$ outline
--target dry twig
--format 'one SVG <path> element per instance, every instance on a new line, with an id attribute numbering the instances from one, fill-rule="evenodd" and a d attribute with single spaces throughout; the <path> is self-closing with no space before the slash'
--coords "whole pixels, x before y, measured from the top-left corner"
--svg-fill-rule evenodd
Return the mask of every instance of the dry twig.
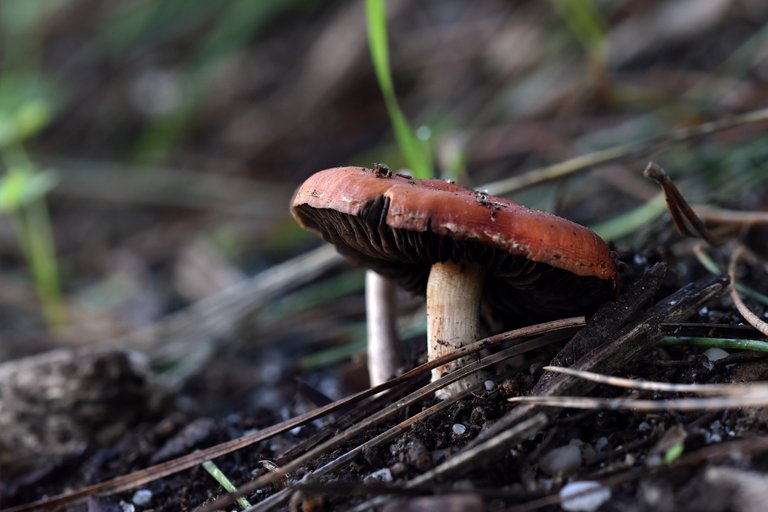
<path id="1" fill-rule="evenodd" d="M 544 370 L 572 376 L 600 384 L 639 390 L 684 393 L 694 393 L 702 395 L 736 395 L 753 392 L 757 389 L 761 390 L 768 386 L 760 384 L 680 384 L 649 381 L 638 379 L 629 379 L 606 375 L 598 373 L 554 366 L 545 366 Z"/>
<path id="2" fill-rule="evenodd" d="M 623 398 L 607 399 L 590 397 L 538 396 L 513 397 L 507 400 L 512 403 L 528 403 L 542 406 L 598 410 L 608 410 L 627 409 L 639 411 L 689 410 L 716 410 L 743 407 L 763 407 L 768 405 L 768 384 L 728 385 L 684 385 L 619 378 L 597 373 L 550 366 L 544 369 L 597 383 L 640 390 L 681 392 L 714 395 L 703 398 L 689 398 L 658 400 L 643 400 Z"/>
<path id="3" fill-rule="evenodd" d="M 744 246 L 739 246 L 732 253 L 728 269 L 728 277 L 733 285 L 730 292 L 730 296 L 736 308 L 746 321 L 756 329 L 760 331 L 763 335 L 768 336 L 768 323 L 762 320 L 747 307 L 741 298 L 736 288 L 736 268 L 739 259 L 745 255 L 745 250 Z"/>
<path id="4" fill-rule="evenodd" d="M 748 225 L 768 224 L 768 212 L 762 211 L 745 211 L 733 210 L 702 205 L 695 205 L 692 207 L 700 218 L 712 223 Z"/>
<path id="5" fill-rule="evenodd" d="M 698 217 L 679 190 L 663 169 L 651 161 L 643 172 L 645 176 L 654 180 L 661 186 L 665 196 L 669 211 L 676 227 L 683 236 L 695 237 L 699 237 L 705 240 L 709 245 L 714 246 L 722 245 L 723 241 L 716 238 Z M 693 229 L 693 231 L 689 230 L 688 223 Z"/>

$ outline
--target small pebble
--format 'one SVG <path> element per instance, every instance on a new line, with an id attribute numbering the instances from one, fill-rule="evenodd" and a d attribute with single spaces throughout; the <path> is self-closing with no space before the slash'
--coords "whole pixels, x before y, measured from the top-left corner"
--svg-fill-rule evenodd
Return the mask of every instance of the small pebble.
<path id="1" fill-rule="evenodd" d="M 388 468 L 383 468 L 367 475 L 363 480 L 365 482 L 393 482 L 393 476 L 392 471 Z"/>
<path id="2" fill-rule="evenodd" d="M 496 388 L 496 383 L 492 380 L 489 379 L 484 381 L 484 386 L 486 391 L 491 391 Z"/>
<path id="3" fill-rule="evenodd" d="M 452 432 L 457 435 L 462 435 L 466 433 L 467 429 L 466 425 L 456 423 L 458 424 L 452 424 Z"/>
<path id="4" fill-rule="evenodd" d="M 707 443 L 718 443 L 722 442 L 723 438 L 722 434 L 723 428 L 722 424 L 719 420 L 715 420 L 710 424 L 709 429 L 706 433 L 706 439 Z"/>
<path id="5" fill-rule="evenodd" d="M 597 439 L 595 443 L 594 448 L 596 452 L 600 452 L 604 451 L 607 447 L 609 443 L 609 439 L 605 436 L 601 436 L 601 437 Z"/>
<path id="6" fill-rule="evenodd" d="M 135 512 L 136 509 L 134 505 L 130 503 L 128 503 L 124 501 L 120 501 L 120 507 L 122 511 L 123 512 Z"/>
<path id="7" fill-rule="evenodd" d="M 611 490 L 602 486 L 599 482 L 593 481 L 576 481 L 565 485 L 560 491 L 561 507 L 566 511 L 589 512 L 595 511 L 611 497 Z"/>
<path id="8" fill-rule="evenodd" d="M 139 489 L 133 494 L 132 499 L 133 504 L 139 506 L 146 506 L 151 502 L 153 495 L 152 491 L 148 489 Z"/>
<path id="9" fill-rule="evenodd" d="M 714 368 L 714 362 L 729 356 L 728 352 L 720 348 L 712 347 L 714 348 L 708 348 L 704 353 L 704 355 L 707 359 L 709 363 L 704 365 L 710 370 Z"/>
<path id="10" fill-rule="evenodd" d="M 543 455 L 539 462 L 540 469 L 548 475 L 553 476 L 569 473 L 581 466 L 582 460 L 581 447 L 574 443 L 559 447 L 552 450 Z"/>

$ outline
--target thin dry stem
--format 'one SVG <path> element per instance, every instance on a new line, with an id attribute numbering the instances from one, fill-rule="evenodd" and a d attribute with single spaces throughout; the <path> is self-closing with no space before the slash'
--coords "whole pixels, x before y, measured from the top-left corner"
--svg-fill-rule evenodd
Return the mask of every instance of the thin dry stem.
<path id="1" fill-rule="evenodd" d="M 735 395 L 752 392 L 757 389 L 762 389 L 764 385 L 754 384 L 677 384 L 616 377 L 598 373 L 555 366 L 545 366 L 543 370 L 569 375 L 601 384 L 640 390 L 685 393 L 694 393 L 702 395 Z"/>
<path id="2" fill-rule="evenodd" d="M 655 411 L 678 410 L 682 411 L 703 410 L 719 410 L 746 407 L 763 407 L 768 406 L 768 386 L 756 386 L 752 391 L 738 395 L 734 395 L 700 398 L 687 398 L 662 400 L 608 399 L 580 397 L 534 396 L 514 397 L 507 400 L 511 403 L 526 403 L 540 406 L 594 410 L 618 410 Z"/>
<path id="3" fill-rule="evenodd" d="M 645 176 L 657 182 L 661 187 L 664 192 L 669 211 L 676 227 L 683 236 L 699 237 L 705 240 L 709 245 L 714 246 L 722 245 L 723 241 L 714 236 L 693 210 L 677 187 L 661 167 L 651 161 L 643 172 Z M 688 227 L 689 223 L 693 229 L 692 232 Z"/>
<path id="4" fill-rule="evenodd" d="M 728 276 L 732 284 L 730 296 L 735 306 L 739 312 L 749 324 L 766 336 L 768 336 L 768 323 L 762 320 L 750 310 L 748 308 L 743 301 L 736 288 L 736 268 L 739 260 L 745 253 L 745 248 L 739 245 L 734 251 L 731 256 L 728 269 Z"/>
<path id="5" fill-rule="evenodd" d="M 694 205 L 693 208 L 697 215 L 704 220 L 712 223 L 750 225 L 764 224 L 768 224 L 768 212 L 760 211 L 743 211 L 733 210 L 702 205 Z"/>

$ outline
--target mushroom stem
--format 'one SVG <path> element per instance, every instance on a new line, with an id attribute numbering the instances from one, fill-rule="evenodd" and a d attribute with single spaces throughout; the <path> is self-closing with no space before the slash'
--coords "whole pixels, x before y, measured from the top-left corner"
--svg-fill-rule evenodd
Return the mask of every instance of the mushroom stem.
<path id="1" fill-rule="evenodd" d="M 485 277 L 485 269 L 479 265 L 465 262 L 457 263 L 449 261 L 432 265 L 427 284 L 427 319 L 428 359 L 432 360 L 455 350 L 478 339 L 480 323 L 480 306 Z M 437 391 L 436 396 L 440 399 L 446 399 L 483 381 L 484 375 L 475 373 Z M 479 355 L 472 354 L 432 370 L 432 382 L 447 373 L 479 359 Z"/>
<path id="2" fill-rule="evenodd" d="M 398 340 L 395 322 L 395 286 L 392 281 L 371 270 L 366 271 L 365 290 L 368 347 L 367 351 L 369 379 L 371 387 L 376 386 L 390 379 L 396 375 L 400 362 L 397 345 Z"/>

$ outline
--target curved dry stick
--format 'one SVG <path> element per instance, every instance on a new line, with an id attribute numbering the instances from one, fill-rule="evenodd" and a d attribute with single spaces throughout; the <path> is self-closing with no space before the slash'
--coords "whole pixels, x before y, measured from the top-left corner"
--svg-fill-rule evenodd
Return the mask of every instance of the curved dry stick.
<path id="1" fill-rule="evenodd" d="M 768 323 L 762 320 L 747 307 L 736 289 L 736 268 L 738 261 L 746 252 L 744 246 L 739 246 L 732 253 L 728 268 L 728 276 L 732 286 L 730 296 L 736 308 L 748 323 L 763 334 L 768 336 Z"/>
<path id="2" fill-rule="evenodd" d="M 612 376 L 599 373 L 556 366 L 545 366 L 543 370 L 564 374 L 597 383 L 618 387 L 639 390 L 681 393 L 695 393 L 701 395 L 738 395 L 754 392 L 755 388 L 765 392 L 768 388 L 763 384 L 681 384 L 661 382 L 638 379 L 631 379 Z"/>
<path id="3" fill-rule="evenodd" d="M 768 212 L 762 211 L 749 211 L 733 210 L 722 208 L 703 205 L 694 205 L 693 208 L 697 215 L 701 218 L 712 223 L 749 225 L 768 224 Z"/>
<path id="4" fill-rule="evenodd" d="M 509 398 L 508 402 L 515 404 L 524 403 L 540 406 L 589 410 L 621 410 L 644 411 L 666 411 L 673 410 L 684 411 L 719 410 L 749 407 L 768 407 L 768 386 L 762 386 L 749 392 L 738 395 L 733 395 L 657 400 L 647 400 L 620 398 L 611 399 L 588 397 L 549 396 L 526 396 Z"/>

